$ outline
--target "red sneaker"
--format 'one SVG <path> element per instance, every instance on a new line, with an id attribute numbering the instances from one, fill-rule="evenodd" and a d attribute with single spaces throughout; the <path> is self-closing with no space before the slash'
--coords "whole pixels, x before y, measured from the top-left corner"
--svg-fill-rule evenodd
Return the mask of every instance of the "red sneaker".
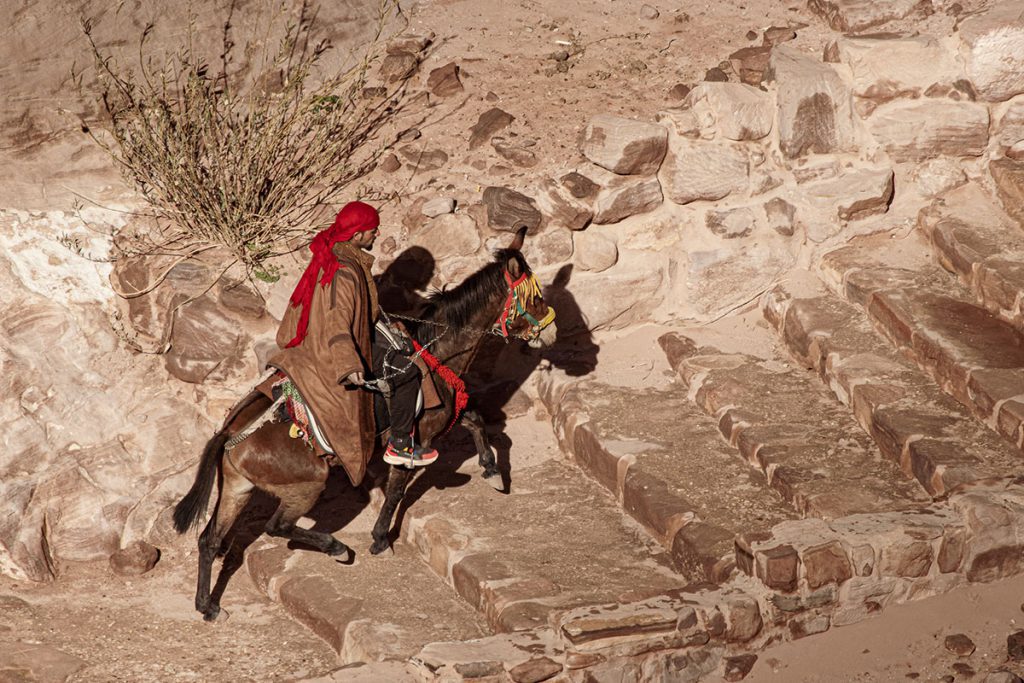
<path id="1" fill-rule="evenodd" d="M 389 441 L 383 458 L 386 463 L 393 465 L 409 467 L 409 468 L 430 465 L 438 458 L 438 452 L 434 449 L 418 446 L 408 446 L 404 448 L 395 445 L 394 441 Z"/>

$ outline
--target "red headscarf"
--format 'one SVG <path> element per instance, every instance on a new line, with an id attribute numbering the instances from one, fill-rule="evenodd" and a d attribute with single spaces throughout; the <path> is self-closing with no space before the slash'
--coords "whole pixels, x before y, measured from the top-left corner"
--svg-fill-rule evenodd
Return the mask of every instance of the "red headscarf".
<path id="1" fill-rule="evenodd" d="M 291 307 L 302 307 L 295 337 L 285 346 L 288 348 L 299 345 L 306 336 L 312 300 L 319 274 L 323 270 L 323 276 L 318 278 L 321 288 L 331 282 L 341 264 L 333 254 L 333 247 L 336 243 L 350 240 L 356 233 L 372 230 L 378 226 L 380 222 L 378 211 L 364 202 L 354 201 L 345 205 L 337 215 L 333 225 L 319 233 L 310 244 L 312 258 L 299 281 L 290 299 Z"/>

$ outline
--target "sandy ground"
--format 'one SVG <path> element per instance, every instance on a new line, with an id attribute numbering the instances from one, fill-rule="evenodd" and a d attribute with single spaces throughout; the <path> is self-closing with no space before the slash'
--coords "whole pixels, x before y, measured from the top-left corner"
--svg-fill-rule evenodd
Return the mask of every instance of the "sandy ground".
<path id="1" fill-rule="evenodd" d="M 75 565 L 59 582 L 47 585 L 30 585 L 0 580 L 0 683 L 68 680 L 73 682 L 128 681 L 277 681 L 320 675 L 337 667 L 334 651 L 257 591 L 243 569 L 230 580 L 230 617 L 214 624 L 205 623 L 193 608 L 195 554 L 185 555 L 186 540 L 169 551 L 153 571 L 139 577 L 118 577 L 105 562 Z"/>
<path id="2" fill-rule="evenodd" d="M 812 683 L 872 682 L 909 680 L 940 681 L 946 676 L 953 676 L 949 680 L 984 680 L 984 673 L 1004 669 L 1020 675 L 1024 672 L 1024 662 L 1007 662 L 1007 636 L 1024 627 L 1024 577 L 1019 576 L 991 584 L 971 586 L 937 597 L 889 608 L 879 617 L 801 640 L 780 645 L 761 653 L 750 675 L 744 680 L 750 683 L 787 683 L 793 681 Z M 963 633 L 975 643 L 977 650 L 968 657 L 957 657 L 944 648 L 945 637 Z M 964 666 L 979 673 L 973 677 Z"/>

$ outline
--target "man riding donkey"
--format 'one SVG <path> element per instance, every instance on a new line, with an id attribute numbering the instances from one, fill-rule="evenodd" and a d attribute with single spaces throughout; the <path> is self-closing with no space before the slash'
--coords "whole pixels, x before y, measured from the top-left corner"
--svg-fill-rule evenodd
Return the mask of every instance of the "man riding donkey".
<path id="1" fill-rule="evenodd" d="M 441 404 L 431 382 L 423 383 L 424 372 L 407 336 L 378 319 L 378 293 L 370 271 L 375 258 L 369 253 L 379 233 L 380 214 L 371 205 L 356 201 L 344 205 L 331 226 L 318 234 L 311 243 L 312 258 L 293 293 L 276 338 L 281 350 L 267 362 L 284 374 L 272 379 L 274 395 L 288 394 L 288 417 L 293 421 L 292 436 L 301 435 L 319 454 L 341 463 L 354 483 L 361 481 L 374 446 L 376 431 L 373 388 L 389 397 L 390 435 L 383 459 L 389 464 L 410 467 L 429 465 L 437 459 L 437 450 L 415 445 L 414 434 L 421 385 L 427 408 Z"/>

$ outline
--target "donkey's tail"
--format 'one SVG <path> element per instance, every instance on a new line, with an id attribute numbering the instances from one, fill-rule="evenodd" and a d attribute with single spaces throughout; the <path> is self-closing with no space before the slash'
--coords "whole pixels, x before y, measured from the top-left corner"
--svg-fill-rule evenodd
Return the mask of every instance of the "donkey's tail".
<path id="1" fill-rule="evenodd" d="M 202 454 L 192 487 L 175 507 L 173 513 L 174 526 L 178 533 L 183 533 L 193 527 L 197 526 L 207 508 L 220 465 L 226 444 L 232 436 L 232 424 L 243 410 L 258 400 L 266 398 L 263 393 L 253 390 L 234 407 L 221 428 L 207 443 Z"/>

